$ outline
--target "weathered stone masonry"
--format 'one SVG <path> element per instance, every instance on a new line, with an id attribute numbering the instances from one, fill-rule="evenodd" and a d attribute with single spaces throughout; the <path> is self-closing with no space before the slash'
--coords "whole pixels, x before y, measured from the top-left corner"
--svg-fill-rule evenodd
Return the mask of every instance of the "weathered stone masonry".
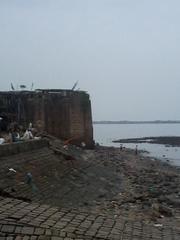
<path id="1" fill-rule="evenodd" d="M 22 125 L 27 127 L 30 122 L 32 122 L 34 126 L 41 130 L 46 132 L 59 138 L 64 139 L 75 138 L 72 142 L 77 143 L 84 141 L 89 147 L 93 146 L 93 129 L 92 124 L 91 103 L 89 97 L 87 93 L 83 91 L 61 90 L 49 89 L 51 90 L 40 90 L 33 91 L 20 91 L 0 92 L 0 115 L 7 123 L 13 122 L 17 122 Z"/>

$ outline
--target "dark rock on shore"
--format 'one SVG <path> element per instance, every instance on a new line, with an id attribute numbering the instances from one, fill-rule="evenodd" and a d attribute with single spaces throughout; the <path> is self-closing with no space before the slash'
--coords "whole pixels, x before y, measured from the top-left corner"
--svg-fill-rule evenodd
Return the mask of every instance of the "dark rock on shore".
<path id="1" fill-rule="evenodd" d="M 145 143 L 158 144 L 162 144 L 168 146 L 180 146 L 180 137 L 176 136 L 161 136 L 157 137 L 151 137 L 135 138 L 123 139 L 115 140 L 112 142 L 119 143 Z"/>

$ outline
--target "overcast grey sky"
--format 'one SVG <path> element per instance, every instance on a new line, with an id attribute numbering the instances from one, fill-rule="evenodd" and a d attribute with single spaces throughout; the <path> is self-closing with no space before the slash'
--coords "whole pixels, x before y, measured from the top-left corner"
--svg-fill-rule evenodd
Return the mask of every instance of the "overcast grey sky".
<path id="1" fill-rule="evenodd" d="M 9 90 L 11 81 L 15 85 L 25 84 L 30 88 L 32 81 L 36 88 L 71 88 L 78 79 L 80 89 L 88 91 L 91 96 L 94 120 L 129 120 L 180 119 L 179 103 L 180 99 L 180 0 L 32 0 L 28 1 L 20 0 L 0 0 L 0 90 Z"/>

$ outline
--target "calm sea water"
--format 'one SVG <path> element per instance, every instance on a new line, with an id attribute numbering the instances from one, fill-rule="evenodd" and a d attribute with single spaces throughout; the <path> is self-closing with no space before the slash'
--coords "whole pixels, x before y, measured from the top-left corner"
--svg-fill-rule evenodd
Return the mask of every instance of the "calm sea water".
<path id="1" fill-rule="evenodd" d="M 180 124 L 94 124 L 94 137 L 95 141 L 102 145 L 107 146 L 113 146 L 118 147 L 121 145 L 118 143 L 114 143 L 111 141 L 126 138 L 146 137 L 159 136 L 180 136 Z M 144 150 L 150 152 L 146 155 L 153 157 L 158 158 L 164 161 L 170 161 L 171 164 L 178 166 L 180 166 L 180 147 L 167 147 L 163 145 L 157 144 L 152 144 L 145 143 L 141 144 L 138 144 L 138 149 Z M 135 149 L 136 144 L 123 144 L 123 146 Z"/>

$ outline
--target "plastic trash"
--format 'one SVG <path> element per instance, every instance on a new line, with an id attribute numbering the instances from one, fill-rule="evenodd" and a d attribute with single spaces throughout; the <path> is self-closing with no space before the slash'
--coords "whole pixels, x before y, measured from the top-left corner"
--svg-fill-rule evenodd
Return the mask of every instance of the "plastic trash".
<path id="1" fill-rule="evenodd" d="M 4 138 L 0 138 L 0 144 L 2 144 L 6 141 L 5 140 Z"/>
<path id="2" fill-rule="evenodd" d="M 155 227 L 163 227 L 163 224 L 154 224 Z"/>
<path id="3" fill-rule="evenodd" d="M 17 171 L 15 169 L 11 168 L 9 168 L 9 171 L 16 173 Z"/>

